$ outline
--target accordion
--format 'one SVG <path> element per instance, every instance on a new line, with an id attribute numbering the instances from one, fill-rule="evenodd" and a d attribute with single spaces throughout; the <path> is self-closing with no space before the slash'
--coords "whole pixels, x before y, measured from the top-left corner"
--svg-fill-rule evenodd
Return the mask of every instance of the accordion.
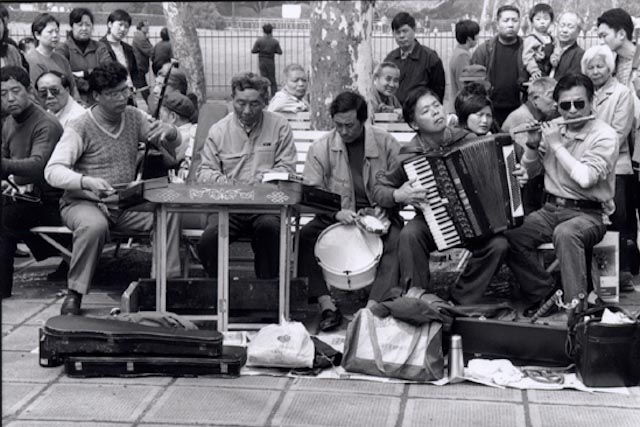
<path id="1" fill-rule="evenodd" d="M 524 215 L 522 199 L 519 185 L 513 173 L 516 163 L 515 147 L 509 134 L 494 134 L 469 141 L 444 153 L 420 155 L 404 162 L 403 166 L 409 180 L 416 179 L 412 186 L 427 189 L 426 201 L 419 205 L 438 249 L 443 250 L 465 244 L 470 241 L 495 234 L 518 225 Z"/>

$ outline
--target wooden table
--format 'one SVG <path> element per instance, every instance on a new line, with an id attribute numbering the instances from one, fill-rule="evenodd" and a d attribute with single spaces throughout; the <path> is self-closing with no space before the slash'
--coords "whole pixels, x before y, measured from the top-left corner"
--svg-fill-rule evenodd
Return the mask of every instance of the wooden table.
<path id="1" fill-rule="evenodd" d="M 155 225 L 154 230 L 154 256 L 156 260 L 156 311 L 166 311 L 167 251 L 167 217 L 170 212 L 218 213 L 218 274 L 217 281 L 218 293 L 217 316 L 196 316 L 202 320 L 216 320 L 218 331 L 226 331 L 230 329 L 252 329 L 264 326 L 260 324 L 229 323 L 229 214 L 272 214 L 280 216 L 279 302 L 278 317 L 280 321 L 289 317 L 289 293 L 292 233 L 292 218 L 302 213 L 327 213 L 336 211 L 335 206 L 311 206 L 305 203 L 305 186 L 292 182 L 282 182 L 278 184 L 238 185 L 202 185 L 170 184 L 166 187 L 147 190 L 143 192 L 144 200 L 154 206 Z"/>

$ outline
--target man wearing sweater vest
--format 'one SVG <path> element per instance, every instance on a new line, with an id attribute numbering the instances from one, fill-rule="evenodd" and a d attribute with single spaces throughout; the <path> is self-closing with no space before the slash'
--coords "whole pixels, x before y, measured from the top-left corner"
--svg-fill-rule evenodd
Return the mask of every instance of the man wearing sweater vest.
<path id="1" fill-rule="evenodd" d="M 73 249 L 68 278 L 69 292 L 61 307 L 61 314 L 80 314 L 82 295 L 89 292 L 93 275 L 110 229 L 144 231 L 151 230 L 154 216 L 150 213 L 123 211 L 118 208 L 115 187 L 134 181 L 137 150 L 139 141 L 162 145 L 172 153 L 182 140 L 176 126 L 156 121 L 150 123 L 141 111 L 126 105 L 131 92 L 127 84 L 127 69 L 119 63 L 112 62 L 96 67 L 89 76 L 89 84 L 97 103 L 85 113 L 68 124 L 45 169 L 45 178 L 50 185 L 66 190 L 59 205 L 63 223 L 73 231 Z M 180 274 L 178 219 L 176 215 L 170 215 L 168 229 L 168 275 L 173 276 Z"/>
<path id="2" fill-rule="evenodd" d="M 28 72 L 18 66 L 8 66 L 0 68 L 0 91 L 2 107 L 8 115 L 2 127 L 1 163 L 0 174 L 3 192 L 11 194 L 26 192 L 28 196 L 39 198 L 40 202 L 24 200 L 26 194 L 16 194 L 13 198 L 4 196 L 4 205 L 0 222 L 0 290 L 2 299 L 11 296 L 13 280 L 13 260 L 17 243 L 22 240 L 28 245 L 34 257 L 39 261 L 58 254 L 50 245 L 40 238 L 29 232 L 30 228 L 40 225 L 51 225 L 60 224 L 58 205 L 61 192 L 52 188 L 45 182 L 43 173 L 45 165 L 62 133 L 62 128 L 55 117 L 34 103 L 29 94 L 31 85 Z"/>

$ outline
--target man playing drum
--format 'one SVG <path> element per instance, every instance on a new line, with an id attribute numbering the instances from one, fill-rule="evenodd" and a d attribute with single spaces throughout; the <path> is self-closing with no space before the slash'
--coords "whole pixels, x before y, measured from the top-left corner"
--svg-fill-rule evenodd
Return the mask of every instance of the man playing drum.
<path id="1" fill-rule="evenodd" d="M 383 130 L 366 124 L 368 114 L 366 100 L 359 94 L 352 92 L 343 92 L 334 99 L 330 106 L 330 114 L 336 128 L 314 143 L 307 154 L 304 170 L 304 180 L 306 184 L 322 188 L 342 196 L 342 209 L 333 215 L 318 215 L 302 228 L 300 236 L 300 274 L 309 278 L 309 298 L 317 298 L 321 311 L 320 330 L 327 331 L 340 326 L 342 315 L 332 301 L 320 268 L 314 256 L 314 246 L 321 232 L 334 223 L 355 224 L 358 210 L 377 206 L 372 195 L 376 175 L 396 166 L 400 146 L 390 134 Z M 391 223 L 389 230 L 382 238 L 384 247 L 367 306 L 389 298 L 391 289 L 398 283 L 398 264 L 396 255 L 397 239 L 403 223 L 396 207 L 384 210 Z"/>

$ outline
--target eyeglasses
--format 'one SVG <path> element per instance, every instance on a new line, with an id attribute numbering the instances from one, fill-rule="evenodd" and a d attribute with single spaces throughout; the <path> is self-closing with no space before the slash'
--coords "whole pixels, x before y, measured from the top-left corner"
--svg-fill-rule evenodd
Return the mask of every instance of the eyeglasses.
<path id="1" fill-rule="evenodd" d="M 574 106 L 576 110 L 580 110 L 584 108 L 586 105 L 586 101 L 582 100 L 579 100 L 575 101 L 565 101 L 561 102 L 558 104 L 559 108 L 565 111 L 569 111 L 570 110 L 572 105 Z"/>
<path id="2" fill-rule="evenodd" d="M 39 89 L 38 91 L 38 95 L 42 98 L 47 98 L 48 94 L 50 93 L 52 97 L 56 97 L 61 94 L 61 89 L 57 87 L 50 87 L 52 88 L 47 88 Z"/>
<path id="3" fill-rule="evenodd" d="M 102 92 L 101 95 L 105 96 L 105 97 L 113 100 L 121 97 L 125 99 L 129 98 L 131 94 L 131 92 L 130 88 L 126 87 L 122 89 L 109 92 Z"/>

